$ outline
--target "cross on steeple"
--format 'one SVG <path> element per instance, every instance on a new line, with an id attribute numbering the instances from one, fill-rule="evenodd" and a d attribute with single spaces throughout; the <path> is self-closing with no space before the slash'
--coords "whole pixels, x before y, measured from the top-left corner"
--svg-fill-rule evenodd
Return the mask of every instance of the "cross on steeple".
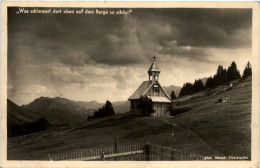
<path id="1" fill-rule="evenodd" d="M 156 56 L 154 55 L 153 57 L 155 62 Z"/>
<path id="2" fill-rule="evenodd" d="M 149 69 L 148 72 L 149 81 L 150 81 L 150 77 L 152 77 L 152 80 L 158 80 L 160 72 L 159 66 L 157 64 L 155 60 L 156 58 L 155 54 L 152 58 L 154 59 L 154 60 Z"/>

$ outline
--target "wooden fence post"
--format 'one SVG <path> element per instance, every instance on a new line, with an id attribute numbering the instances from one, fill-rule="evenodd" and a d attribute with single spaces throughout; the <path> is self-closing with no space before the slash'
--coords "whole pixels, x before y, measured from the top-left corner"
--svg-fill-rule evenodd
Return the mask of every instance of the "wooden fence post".
<path id="1" fill-rule="evenodd" d="M 104 155 L 104 151 L 102 151 L 101 156 L 101 160 L 105 160 Z"/>
<path id="2" fill-rule="evenodd" d="M 171 154 L 171 160 L 174 160 L 174 151 L 172 149 Z"/>
<path id="3" fill-rule="evenodd" d="M 145 146 L 145 149 L 146 161 L 149 161 L 149 156 L 150 150 L 149 152 L 150 148 L 150 147 L 148 143 L 148 141 Z"/>
<path id="4" fill-rule="evenodd" d="M 118 143 L 117 137 L 115 137 L 115 153 L 117 153 L 117 149 Z"/>
<path id="5" fill-rule="evenodd" d="M 115 138 L 115 150 L 114 148 L 115 155 L 118 151 L 118 140 L 116 135 Z M 117 157 L 115 157 L 115 162 L 117 159 Z"/>
<path id="6" fill-rule="evenodd" d="M 83 158 L 82 152 L 81 150 L 80 157 L 81 158 Z"/>

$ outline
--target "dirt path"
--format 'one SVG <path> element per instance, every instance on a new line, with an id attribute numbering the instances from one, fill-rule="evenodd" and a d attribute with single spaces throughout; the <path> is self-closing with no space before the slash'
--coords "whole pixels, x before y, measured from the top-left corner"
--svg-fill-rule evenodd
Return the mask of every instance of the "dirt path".
<path id="1" fill-rule="evenodd" d="M 165 118 L 161 118 L 161 122 L 162 121 L 167 124 L 172 125 L 174 127 L 179 128 L 187 132 L 195 137 L 202 143 L 213 151 L 217 152 L 217 154 L 222 155 L 224 156 L 225 155 L 220 152 L 215 148 L 207 142 L 197 134 L 191 130 L 187 128 L 180 126 L 174 123 L 170 122 Z"/>

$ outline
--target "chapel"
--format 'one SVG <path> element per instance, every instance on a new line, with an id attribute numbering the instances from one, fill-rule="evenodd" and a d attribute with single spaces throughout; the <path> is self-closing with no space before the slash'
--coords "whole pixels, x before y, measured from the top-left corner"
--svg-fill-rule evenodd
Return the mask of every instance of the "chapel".
<path id="1" fill-rule="evenodd" d="M 136 115 L 140 115 L 142 114 L 142 110 L 138 105 L 138 101 L 140 101 L 140 97 L 147 98 L 148 98 L 152 101 L 152 105 L 153 111 L 150 115 L 152 117 L 163 117 L 170 116 L 170 110 L 172 102 L 170 97 L 169 96 L 162 87 L 160 83 L 159 82 L 160 69 L 157 63 L 156 62 L 156 58 L 154 55 L 153 59 L 154 59 L 150 67 L 147 72 L 148 72 L 148 80 L 143 82 L 134 93 L 130 96 L 128 100 L 130 101 L 130 112 Z"/>

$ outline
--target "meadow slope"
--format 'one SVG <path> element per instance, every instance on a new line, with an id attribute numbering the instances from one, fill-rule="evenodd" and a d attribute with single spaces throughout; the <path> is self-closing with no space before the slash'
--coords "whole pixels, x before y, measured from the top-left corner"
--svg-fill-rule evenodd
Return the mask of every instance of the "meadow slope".
<path id="1" fill-rule="evenodd" d="M 251 78 L 241 81 L 234 81 L 232 89 L 224 85 L 195 94 L 191 96 L 186 96 L 176 100 L 176 108 L 187 107 L 192 109 L 188 111 L 170 118 L 161 118 L 141 117 L 133 116 L 128 113 L 123 114 L 119 114 L 115 116 L 88 122 L 86 126 L 70 130 L 66 132 L 53 134 L 44 138 L 36 138 L 16 144 L 8 143 L 8 159 L 22 160 L 48 159 L 48 153 L 53 153 L 66 152 L 89 148 L 97 148 L 113 146 L 115 136 L 117 136 L 119 145 L 139 143 L 144 143 L 147 141 L 161 145 L 168 146 L 190 152 L 206 155 L 246 156 L 250 158 L 251 150 L 251 101 L 252 93 Z M 224 96 L 228 96 L 228 102 L 224 103 L 216 103 L 217 99 Z"/>

